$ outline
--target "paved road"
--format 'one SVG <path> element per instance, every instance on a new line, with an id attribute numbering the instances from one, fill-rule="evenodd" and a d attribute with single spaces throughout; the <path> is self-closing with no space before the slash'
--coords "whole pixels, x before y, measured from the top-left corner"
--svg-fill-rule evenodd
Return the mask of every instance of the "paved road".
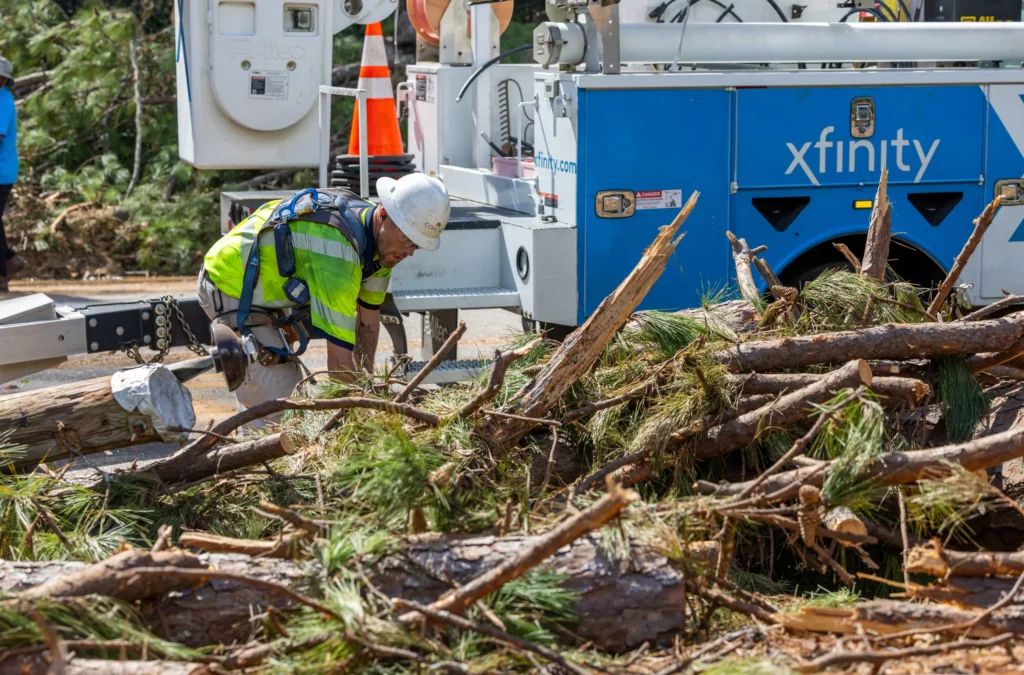
<path id="1" fill-rule="evenodd" d="M 136 301 L 170 294 L 179 297 L 194 294 L 194 279 L 181 277 L 167 278 L 136 278 L 114 281 L 35 282 L 13 281 L 10 293 L 0 293 L 0 300 L 33 293 L 44 293 L 59 303 L 79 307 L 99 303 Z M 0 385 L 0 394 L 37 389 L 109 375 L 134 363 L 126 354 L 104 354 L 71 356 L 64 364 L 17 381 Z M 519 316 L 503 310 L 468 310 L 459 315 L 467 322 L 467 332 L 458 345 L 459 358 L 488 358 L 496 347 L 506 343 L 510 334 L 521 329 Z M 193 396 L 198 428 L 205 427 L 210 420 L 219 421 L 236 412 L 234 397 L 226 388 L 220 375 L 209 371 L 185 384 Z M 88 459 L 93 466 L 107 470 L 125 467 L 134 461 L 146 462 L 164 457 L 175 448 L 165 444 L 151 444 L 92 456 Z M 312 342 L 302 360 L 311 371 L 326 369 L 326 347 L 322 339 Z M 421 314 L 412 314 L 405 318 L 410 353 L 417 357 L 420 346 Z M 377 356 L 377 363 L 387 363 L 394 350 L 386 332 L 382 329 Z M 187 348 L 174 348 L 167 358 L 167 363 L 195 357 Z M 143 357 L 153 355 L 144 351 Z"/>

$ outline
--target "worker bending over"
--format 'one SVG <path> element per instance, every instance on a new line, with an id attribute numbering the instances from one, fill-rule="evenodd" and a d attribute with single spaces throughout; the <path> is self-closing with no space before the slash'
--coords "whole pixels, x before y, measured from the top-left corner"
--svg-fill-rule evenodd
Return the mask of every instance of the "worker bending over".
<path id="1" fill-rule="evenodd" d="M 198 283 L 198 300 L 211 321 L 224 323 L 244 336 L 251 336 L 259 346 L 257 362 L 251 365 L 246 382 L 235 391 L 240 411 L 270 399 L 289 396 L 303 376 L 297 358 L 304 350 L 309 337 L 298 323 L 308 315 L 316 336 L 327 339 L 328 368 L 340 379 L 351 380 L 357 370 L 372 372 L 380 327 L 379 308 L 385 299 L 392 268 L 418 249 L 437 250 L 451 210 L 447 191 L 439 179 L 416 173 L 398 179 L 380 178 L 376 184 L 380 205 L 356 199 L 350 192 L 305 189 L 291 198 L 265 204 L 220 239 L 205 256 Z"/>

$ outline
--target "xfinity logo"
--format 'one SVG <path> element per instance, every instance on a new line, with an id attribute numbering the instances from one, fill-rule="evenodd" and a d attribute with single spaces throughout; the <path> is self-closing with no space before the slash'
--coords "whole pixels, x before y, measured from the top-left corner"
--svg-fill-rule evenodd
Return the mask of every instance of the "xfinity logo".
<path id="1" fill-rule="evenodd" d="M 895 139 L 884 140 L 864 139 L 831 141 L 827 138 L 835 131 L 835 127 L 829 126 L 822 129 L 817 142 L 807 141 L 799 149 L 792 143 L 785 143 L 793 158 L 785 174 L 790 174 L 799 167 L 813 185 L 819 185 L 818 176 L 832 171 L 836 173 L 855 172 L 860 161 L 863 168 L 865 161 L 868 171 L 875 171 L 877 154 L 878 167 L 888 167 L 890 171 L 915 172 L 913 182 L 917 183 L 921 181 L 940 143 L 940 139 L 933 140 L 926 151 L 921 141 L 904 139 L 902 128 L 897 130 Z M 895 168 L 889 163 L 890 148 L 894 154 Z M 812 168 L 815 158 L 817 174 Z M 809 152 L 812 146 L 818 153 Z M 913 144 L 913 153 L 908 149 Z"/>

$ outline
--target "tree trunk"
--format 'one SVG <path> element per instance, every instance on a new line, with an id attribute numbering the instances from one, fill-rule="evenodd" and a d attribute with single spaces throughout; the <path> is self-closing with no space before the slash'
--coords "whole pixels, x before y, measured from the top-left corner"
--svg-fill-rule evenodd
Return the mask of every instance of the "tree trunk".
<path id="1" fill-rule="evenodd" d="M 746 413 L 731 421 L 697 434 L 692 441 L 693 456 L 700 460 L 719 456 L 754 442 L 759 436 L 806 419 L 813 410 L 812 404 L 820 404 L 830 399 L 837 390 L 871 384 L 871 369 L 864 360 L 852 361 L 835 371 L 803 388 L 785 395 L 762 407 Z"/>
<path id="2" fill-rule="evenodd" d="M 854 359 L 902 359 L 927 358 L 955 354 L 973 354 L 1003 351 L 1015 344 L 1024 333 L 1024 314 L 1019 313 L 1000 319 L 967 323 L 890 324 L 859 330 L 741 343 L 713 354 L 712 358 L 735 372 L 768 372 L 825 363 L 845 362 Z"/>
<path id="3" fill-rule="evenodd" d="M 969 471 L 993 467 L 1024 455 L 1024 427 L 1019 427 L 968 442 L 909 452 L 890 452 L 871 461 L 861 475 L 861 479 L 871 479 L 883 484 L 896 485 L 914 482 L 926 475 L 930 477 L 940 477 L 946 473 L 943 463 L 950 462 L 959 464 Z M 805 484 L 820 487 L 829 470 L 814 466 L 808 466 L 769 477 L 758 487 L 758 491 L 765 494 L 780 492 L 779 499 L 786 499 L 795 496 L 800 485 Z M 752 481 L 719 485 L 701 480 L 694 485 L 699 492 L 719 496 L 734 496 L 740 494 Z"/>
<path id="4" fill-rule="evenodd" d="M 194 647 L 247 641 L 253 629 L 252 617 L 272 605 L 279 610 L 292 605 L 288 598 L 270 594 L 264 589 L 224 580 L 211 581 L 192 587 L 194 580 L 184 584 L 179 581 L 149 584 L 146 588 L 133 583 L 119 589 L 114 574 L 134 567 L 173 566 L 189 568 L 215 567 L 218 571 L 232 573 L 279 583 L 304 590 L 306 580 L 316 573 L 316 568 L 287 561 L 236 555 L 193 555 L 180 550 L 155 553 L 129 551 L 92 565 L 74 561 L 30 562 L 0 561 L 0 592 L 24 592 L 29 597 L 44 597 L 54 591 L 64 597 L 97 593 L 130 601 L 144 598 L 153 600 L 143 604 L 143 618 L 153 632 L 163 638 Z"/>
<path id="5" fill-rule="evenodd" d="M 185 436 L 169 431 L 171 427 L 191 428 L 195 422 L 190 393 L 166 367 L 146 366 L 116 373 L 112 376 L 0 397 L 0 435 L 8 431 L 12 432 L 5 442 L 19 447 L 9 453 L 13 460 L 9 465 L 16 469 L 30 468 L 42 462 L 66 458 L 75 453 L 87 454 L 156 441 L 170 442 L 183 440 Z"/>
<path id="6" fill-rule="evenodd" d="M 614 653 L 634 648 L 645 642 L 662 645 L 670 643 L 673 636 L 683 629 L 685 608 L 684 576 L 676 565 L 651 548 L 633 543 L 626 559 L 609 558 L 598 534 L 588 534 L 558 551 L 543 563 L 546 568 L 568 576 L 562 585 L 581 594 L 574 610 L 580 622 L 571 630 L 585 640 L 593 640 L 596 646 Z M 457 584 L 464 585 L 532 546 L 540 537 L 515 535 L 498 538 L 491 536 L 462 537 L 426 535 L 410 537 L 402 553 L 384 558 L 373 569 L 370 580 L 387 595 L 429 605 L 452 587 L 443 580 L 447 574 Z M 702 561 L 718 554 L 716 548 L 702 546 L 696 554 Z"/>
<path id="7" fill-rule="evenodd" d="M 580 623 L 571 630 L 600 648 L 615 652 L 637 647 L 646 641 L 667 645 L 684 626 L 685 601 L 684 578 L 677 565 L 649 546 L 633 542 L 625 558 L 610 557 L 598 533 L 590 533 L 557 551 L 542 563 L 544 567 L 568 576 L 562 585 L 581 594 L 574 609 Z M 453 587 L 444 580 L 448 578 L 461 586 L 533 548 L 544 536 L 474 536 L 426 535 L 409 537 L 401 552 L 382 558 L 368 573 L 373 584 L 390 596 L 431 604 Z M 162 637 L 195 647 L 247 641 L 251 628 L 251 618 L 271 605 L 280 610 L 292 604 L 285 598 L 240 583 L 218 580 L 190 588 L 181 588 L 144 604 L 144 618 L 152 630 Z M 58 578 L 81 575 L 84 569 L 110 568 L 105 562 L 91 566 L 78 562 L 0 562 L 0 592 L 27 592 L 42 597 L 41 588 L 68 587 L 96 591 L 102 586 L 73 584 Z M 234 555 L 203 554 L 196 556 L 174 550 L 166 552 L 201 567 L 212 566 L 220 571 L 264 579 L 299 589 L 318 569 L 289 561 Z M 715 542 L 696 542 L 690 546 L 693 561 L 706 565 L 718 555 Z M 116 555 L 137 559 L 141 567 L 149 552 Z M 170 558 L 159 558 L 157 565 L 168 565 Z"/>
<path id="8" fill-rule="evenodd" d="M 961 626 L 954 634 L 958 637 L 966 633 L 972 637 L 990 637 L 1008 632 L 1020 634 L 1024 631 L 1024 607 L 1009 607 L 997 610 L 986 616 L 979 612 L 966 611 L 940 605 L 927 605 L 885 600 L 878 600 L 861 604 L 853 608 L 827 608 L 807 607 L 796 613 L 779 615 L 780 623 L 788 628 L 808 631 L 847 634 L 876 632 L 880 634 L 889 634 L 919 628 L 932 628 L 944 626 Z M 980 621 L 967 630 L 965 625 L 980 617 Z"/>
<path id="9" fill-rule="evenodd" d="M 197 454 L 187 454 L 183 451 L 153 464 L 138 472 L 155 474 L 167 485 L 187 483 L 204 479 L 238 469 L 274 460 L 291 454 L 294 450 L 294 442 L 287 433 L 283 432 L 248 441 L 218 446 Z"/>
<path id="10" fill-rule="evenodd" d="M 744 375 L 730 377 L 731 381 L 739 387 L 744 395 L 765 394 L 780 394 L 806 387 L 828 376 L 827 374 L 805 373 L 766 374 L 752 373 Z M 920 380 L 908 377 L 889 377 L 884 376 L 871 378 L 870 390 L 884 397 L 883 405 L 897 406 L 906 403 L 912 410 L 931 390 L 928 384 Z"/>
<path id="11" fill-rule="evenodd" d="M 521 401 L 513 412 L 522 417 L 541 418 L 561 402 L 564 395 L 573 384 L 588 371 L 617 331 L 625 324 L 631 314 L 660 276 L 679 241 L 675 234 L 696 204 L 698 193 L 694 193 L 672 223 L 662 228 L 654 242 L 644 252 L 643 256 L 629 276 L 606 298 L 584 324 L 575 331 L 564 341 L 541 371 L 515 395 Z M 497 452 L 501 452 L 513 446 L 538 424 L 520 419 L 500 418 L 492 416 L 478 429 L 478 436 Z"/>
<path id="12" fill-rule="evenodd" d="M 875 201 L 872 211 L 863 260 L 860 273 L 881 283 L 884 279 L 890 246 L 891 234 L 891 208 L 887 195 L 887 169 L 883 167 L 879 184 L 876 192 Z"/>

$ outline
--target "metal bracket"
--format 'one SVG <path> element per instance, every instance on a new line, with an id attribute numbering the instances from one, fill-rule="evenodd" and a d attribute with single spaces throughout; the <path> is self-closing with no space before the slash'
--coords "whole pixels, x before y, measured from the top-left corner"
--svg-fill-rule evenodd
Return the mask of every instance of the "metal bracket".
<path id="1" fill-rule="evenodd" d="M 443 14 L 439 25 L 440 41 L 439 62 L 448 65 L 472 65 L 472 45 L 469 31 L 470 21 L 470 11 L 466 0 L 451 0 Z"/>
<path id="2" fill-rule="evenodd" d="M 617 2 L 606 4 L 601 0 L 592 0 L 589 9 L 589 14 L 594 23 L 598 37 L 602 71 L 605 74 L 619 74 L 621 67 L 619 7 Z"/>

